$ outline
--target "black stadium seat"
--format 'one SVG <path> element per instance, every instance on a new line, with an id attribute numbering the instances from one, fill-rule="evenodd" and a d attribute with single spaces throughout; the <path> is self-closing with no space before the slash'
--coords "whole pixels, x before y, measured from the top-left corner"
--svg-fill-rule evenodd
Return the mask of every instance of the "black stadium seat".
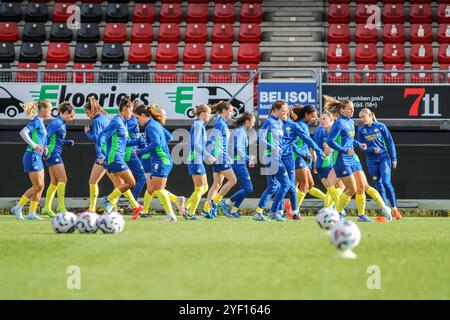
<path id="1" fill-rule="evenodd" d="M 81 22 L 94 22 L 98 23 L 102 21 L 102 14 L 101 7 L 99 3 L 82 3 L 81 6 L 80 10 Z"/>
<path id="2" fill-rule="evenodd" d="M 66 23 L 53 23 L 53 24 L 50 31 L 50 41 L 53 42 L 71 42 L 73 39 L 73 30 L 69 29 Z"/>
<path id="3" fill-rule="evenodd" d="M 124 60 L 124 49 L 123 44 L 119 43 L 105 43 L 103 47 L 101 55 L 101 62 L 104 63 L 122 63 Z"/>
<path id="4" fill-rule="evenodd" d="M 1 2 L 0 5 L 0 18 L 2 22 L 19 22 L 21 19 L 21 11 L 20 4 L 18 3 L 13 3 Z"/>
<path id="5" fill-rule="evenodd" d="M 12 73 L 11 71 L 9 72 L 0 72 L 0 82 L 11 82 L 12 80 Z M 11 67 L 10 63 L 0 63 L 0 69 L 11 69 Z"/>
<path id="6" fill-rule="evenodd" d="M 77 43 L 75 50 L 74 57 L 74 61 L 77 62 L 84 62 L 95 63 L 97 60 L 97 54 L 96 43 Z"/>
<path id="7" fill-rule="evenodd" d="M 99 27 L 97 23 L 81 23 L 80 28 L 78 31 L 77 36 L 77 41 L 80 42 L 98 42 L 100 39 L 100 34 Z"/>
<path id="8" fill-rule="evenodd" d="M 29 3 L 26 9 L 25 20 L 25 21 L 36 22 L 44 22 L 48 21 L 49 17 L 49 12 L 48 5 L 44 3 Z"/>
<path id="9" fill-rule="evenodd" d="M 24 28 L 23 27 L 22 41 L 27 42 L 44 42 L 46 39 L 46 31 L 44 23 L 40 22 L 26 22 Z"/>
<path id="10" fill-rule="evenodd" d="M 130 83 L 137 82 L 141 83 L 144 82 L 150 82 L 150 74 L 148 73 L 128 73 L 127 78 L 127 82 L 132 82 Z M 129 64 L 128 69 L 131 70 L 149 70 L 149 66 L 146 64 Z"/>
<path id="11" fill-rule="evenodd" d="M 10 42 L 3 42 L 5 43 L 0 43 L 0 62 L 3 62 L 10 63 L 14 62 L 15 57 L 15 53 L 14 44 Z"/>
<path id="12" fill-rule="evenodd" d="M 119 71 L 114 71 L 116 72 L 101 72 L 99 73 L 98 82 L 101 83 L 105 83 L 112 82 L 114 83 L 118 81 L 118 77 Z M 105 63 L 107 64 L 102 64 L 100 69 L 103 70 L 120 70 L 121 68 L 120 64 L 113 64 Z"/>
<path id="13" fill-rule="evenodd" d="M 43 53 L 41 43 L 37 42 L 23 42 L 21 48 L 20 47 L 19 60 L 21 62 L 41 62 L 43 58 Z"/>
<path id="14" fill-rule="evenodd" d="M 109 3 L 107 9 L 106 18 L 106 22 L 118 22 L 127 23 L 129 20 L 129 16 L 128 5 L 123 3 Z"/>

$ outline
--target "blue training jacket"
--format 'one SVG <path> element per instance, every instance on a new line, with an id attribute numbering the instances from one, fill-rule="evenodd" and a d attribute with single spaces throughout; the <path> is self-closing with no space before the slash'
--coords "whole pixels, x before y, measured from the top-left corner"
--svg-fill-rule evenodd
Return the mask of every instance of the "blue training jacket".
<path id="1" fill-rule="evenodd" d="M 126 148 L 127 144 L 128 137 L 128 132 L 126 126 L 126 120 L 119 115 L 117 115 L 111 120 L 109 124 L 99 135 L 96 143 L 97 147 L 101 147 L 106 141 L 106 162 L 108 165 L 114 162 L 120 162 L 124 161 Z"/>
<path id="2" fill-rule="evenodd" d="M 100 133 L 109 125 L 110 121 L 110 119 L 106 116 L 105 115 L 100 113 L 92 120 L 91 124 L 91 128 L 90 130 L 86 132 L 86 134 L 90 140 L 94 142 L 96 151 L 97 158 L 104 158 L 106 154 L 106 142 L 103 146 L 98 146 L 96 145 L 97 139 Z"/>
<path id="3" fill-rule="evenodd" d="M 360 143 L 354 139 L 355 135 L 355 131 L 354 122 L 351 118 L 341 115 L 335 122 L 332 127 L 328 135 L 327 144 L 336 151 L 333 155 L 333 164 L 335 164 L 337 159 L 340 159 L 346 162 L 354 161 L 357 157 L 348 155 L 348 151 L 352 148 L 359 147 Z"/>
<path id="4" fill-rule="evenodd" d="M 47 145 L 48 149 L 47 154 L 48 158 L 54 157 L 61 156 L 64 145 L 69 145 L 71 144 L 70 140 L 65 140 L 66 132 L 67 132 L 66 125 L 63 119 L 58 115 L 49 125 L 47 128 Z"/>
<path id="5" fill-rule="evenodd" d="M 357 136 L 357 140 L 361 143 L 367 143 L 367 153 L 368 159 L 379 159 L 388 155 L 390 156 L 392 162 L 397 162 L 397 158 L 396 149 L 393 139 L 388 129 L 385 124 L 377 121 L 375 121 L 371 126 L 363 125 L 358 129 Z M 374 150 L 377 147 L 381 149 L 380 153 L 375 153 Z"/>

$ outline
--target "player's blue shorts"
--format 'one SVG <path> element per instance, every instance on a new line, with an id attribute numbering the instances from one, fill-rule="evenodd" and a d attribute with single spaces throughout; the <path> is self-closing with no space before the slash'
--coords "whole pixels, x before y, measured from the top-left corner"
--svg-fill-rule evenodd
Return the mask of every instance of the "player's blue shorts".
<path id="1" fill-rule="evenodd" d="M 151 175 L 152 177 L 156 177 L 167 178 L 169 175 L 172 169 L 173 165 L 172 163 L 168 165 L 158 162 L 153 162 L 151 168 Z"/>
<path id="2" fill-rule="evenodd" d="M 33 172 L 38 172 L 43 170 L 44 168 L 42 160 L 42 156 L 34 152 L 29 152 L 27 151 L 24 153 L 23 160 L 24 173 Z"/>
<path id="3" fill-rule="evenodd" d="M 152 162 L 150 158 L 141 158 L 140 160 L 144 169 L 145 173 L 151 173 L 152 167 Z"/>
<path id="4" fill-rule="evenodd" d="M 218 173 L 226 170 L 232 169 L 230 164 L 214 164 L 213 167 L 213 171 L 214 173 Z"/>
<path id="5" fill-rule="evenodd" d="M 327 178 L 329 174 L 332 169 L 332 167 L 326 167 L 324 168 L 316 168 L 318 174 L 320 179 L 327 179 Z"/>
<path id="6" fill-rule="evenodd" d="M 45 165 L 48 167 L 59 164 L 63 164 L 63 161 L 61 156 L 59 155 L 55 156 L 51 156 L 49 159 L 45 160 Z"/>
<path id="7" fill-rule="evenodd" d="M 363 171 L 362 167 L 361 162 L 354 159 L 350 160 L 344 160 L 338 157 L 333 167 L 335 171 L 337 179 L 338 178 L 340 178 L 347 177 L 353 174 L 353 172 Z"/>
<path id="8" fill-rule="evenodd" d="M 300 169 L 304 169 L 309 168 L 311 171 L 312 167 L 312 162 L 307 163 L 301 156 L 298 156 L 295 160 L 295 168 L 296 170 Z"/>
<path id="9" fill-rule="evenodd" d="M 106 168 L 109 173 L 118 173 L 129 169 L 128 165 L 123 161 L 119 161 L 121 162 L 113 162 L 109 164 L 106 164 L 105 168 Z"/>
<path id="10" fill-rule="evenodd" d="M 105 157 L 102 164 L 99 163 L 99 159 L 98 158 L 95 160 L 95 164 L 97 165 L 101 165 L 105 170 L 106 168 L 106 161 Z"/>
<path id="11" fill-rule="evenodd" d="M 190 163 L 192 164 L 188 164 L 188 172 L 189 176 L 196 175 L 202 175 L 206 174 L 206 170 L 204 164 L 202 163 Z"/>

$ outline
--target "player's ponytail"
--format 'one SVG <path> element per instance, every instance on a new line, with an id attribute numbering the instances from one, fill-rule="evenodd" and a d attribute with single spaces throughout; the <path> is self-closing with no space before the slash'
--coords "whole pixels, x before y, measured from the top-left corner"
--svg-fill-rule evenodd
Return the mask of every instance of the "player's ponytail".
<path id="1" fill-rule="evenodd" d="M 31 119 L 35 117 L 37 109 L 37 103 L 33 102 L 29 102 L 31 103 L 26 103 L 22 105 L 23 108 L 27 116 L 27 117 Z"/>
<path id="2" fill-rule="evenodd" d="M 199 117 L 201 113 L 206 112 L 209 110 L 211 113 L 211 109 L 209 105 L 205 104 L 201 104 L 195 108 L 194 111 L 194 115 L 198 117 Z"/>
<path id="3" fill-rule="evenodd" d="M 341 110 L 343 106 L 341 102 L 338 100 L 330 96 L 326 95 L 323 96 L 324 106 L 324 110 L 327 111 L 336 116 L 338 116 L 341 114 Z"/>
<path id="4" fill-rule="evenodd" d="M 141 100 L 137 99 L 136 99 L 132 102 L 133 104 L 133 110 L 134 112 L 137 108 L 138 107 L 142 105 L 142 106 L 146 106 L 145 105 Z"/>
<path id="5" fill-rule="evenodd" d="M 233 106 L 228 102 L 223 101 L 219 101 L 218 103 L 211 105 L 210 104 L 211 111 L 212 113 L 216 113 L 221 114 L 223 110 L 227 110 Z"/>
<path id="6" fill-rule="evenodd" d="M 245 124 L 246 121 L 251 120 L 255 117 L 254 116 L 252 113 L 245 111 L 240 118 L 235 121 L 234 124 L 237 128 L 238 127 Z"/>
<path id="7" fill-rule="evenodd" d="M 88 97 L 88 101 L 84 106 L 85 111 L 89 111 L 90 112 L 94 115 L 97 115 L 101 113 L 105 115 L 108 115 L 100 105 L 98 101 L 95 97 L 91 95 L 91 96 Z"/>
<path id="8" fill-rule="evenodd" d="M 297 115 L 294 111 L 292 107 L 292 109 L 290 108 L 288 112 L 289 112 L 289 116 L 293 121 L 297 121 L 298 120 L 298 116 Z M 296 105 L 295 107 L 294 105 L 294 108 L 298 106 L 298 107 L 302 108 L 301 107 L 300 105 Z"/>
<path id="9" fill-rule="evenodd" d="M 286 102 L 283 100 L 278 100 L 274 102 L 271 107 L 271 112 L 275 111 L 276 110 L 280 110 L 285 104 L 286 106 Z"/>
<path id="10" fill-rule="evenodd" d="M 293 112 L 296 116 L 298 121 L 299 120 L 304 119 L 306 114 L 310 114 L 316 112 L 318 112 L 317 111 L 314 106 L 310 105 L 307 105 L 303 107 L 299 105 L 297 105 L 293 108 Z"/>

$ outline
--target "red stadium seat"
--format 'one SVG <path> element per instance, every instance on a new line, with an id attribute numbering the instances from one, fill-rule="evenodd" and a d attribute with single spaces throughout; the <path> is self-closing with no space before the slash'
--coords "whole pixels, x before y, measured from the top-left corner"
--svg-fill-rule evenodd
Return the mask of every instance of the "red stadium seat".
<path id="1" fill-rule="evenodd" d="M 18 71 L 16 74 L 16 82 L 37 82 L 37 72 L 30 71 L 28 72 L 20 72 Z M 19 62 L 17 68 L 19 70 L 28 69 L 37 70 L 39 69 L 38 63 L 26 62 Z"/>
<path id="2" fill-rule="evenodd" d="M 450 43 L 450 24 L 440 24 L 439 27 L 437 37 L 438 42 L 441 43 Z"/>
<path id="3" fill-rule="evenodd" d="M 433 83 L 434 81 L 434 74 L 432 73 L 427 73 L 423 72 L 425 73 L 410 73 L 411 82 L 414 83 Z M 412 70 L 433 70 L 432 65 L 430 64 L 413 64 L 412 66 Z"/>
<path id="4" fill-rule="evenodd" d="M 356 0 L 354 1 L 358 4 L 375 4 L 379 1 L 377 0 Z"/>
<path id="5" fill-rule="evenodd" d="M 43 81 L 46 82 L 67 82 L 68 80 L 68 73 L 66 72 L 44 72 L 43 77 Z M 64 63 L 47 63 L 45 67 L 45 69 L 50 70 L 66 70 L 66 64 Z"/>
<path id="6" fill-rule="evenodd" d="M 441 44 L 438 51 L 438 62 L 441 64 L 449 64 L 450 62 L 450 44 Z"/>
<path id="7" fill-rule="evenodd" d="M 343 73 L 338 71 L 343 70 L 348 70 L 349 68 L 348 64 L 329 64 L 329 70 L 333 70 L 337 72 L 329 72 L 328 75 L 328 82 L 333 83 L 346 83 L 350 81 L 350 73 Z"/>
<path id="8" fill-rule="evenodd" d="M 225 3 L 216 3 L 214 7 L 213 23 L 234 23 L 236 17 L 234 4 L 230 3 L 229 4 Z"/>
<path id="9" fill-rule="evenodd" d="M 404 44 L 396 43 L 386 43 L 388 44 L 384 44 L 382 60 L 384 64 L 404 64 L 406 60 L 406 58 Z"/>
<path id="10" fill-rule="evenodd" d="M 430 24 L 412 24 L 410 30 L 410 42 L 413 43 L 430 43 L 434 40 L 433 39 L 432 29 Z"/>
<path id="11" fill-rule="evenodd" d="M 239 83 L 245 83 L 250 79 L 250 75 L 251 75 L 250 71 L 257 71 L 258 69 L 258 65 L 256 64 L 239 64 L 238 66 L 238 70 L 247 70 L 250 72 L 242 72 L 236 73 L 236 82 Z M 255 77 L 255 83 L 257 83 L 258 79 L 259 78 Z"/>
<path id="12" fill-rule="evenodd" d="M 0 22 L 0 42 L 17 42 L 19 38 L 19 30 L 17 22 Z"/>
<path id="13" fill-rule="evenodd" d="M 200 64 L 204 64 L 206 61 L 206 52 L 205 45 L 202 43 L 186 43 L 184 48 L 183 59 L 183 63 Z"/>
<path id="14" fill-rule="evenodd" d="M 179 55 L 177 43 L 158 43 L 158 45 L 156 53 L 156 63 L 159 64 L 175 64 L 177 63 L 179 59 Z"/>
<path id="15" fill-rule="evenodd" d="M 177 43 L 179 42 L 181 38 L 181 34 L 180 27 L 178 24 L 172 23 L 161 23 L 158 32 L 158 43 Z"/>
<path id="16" fill-rule="evenodd" d="M 154 38 L 153 27 L 151 23 L 134 23 L 132 27 L 131 36 L 131 42 L 150 43 L 152 42 Z"/>
<path id="17" fill-rule="evenodd" d="M 328 9 L 328 22 L 331 23 L 349 23 L 350 21 L 350 9 L 348 4 L 330 4 L 329 8 Z"/>
<path id="18" fill-rule="evenodd" d="M 331 43 L 349 43 L 350 41 L 350 29 L 348 24 L 330 24 L 328 30 L 328 42 Z"/>
<path id="19" fill-rule="evenodd" d="M 363 3 L 361 4 L 357 4 L 355 14 L 355 19 L 357 24 L 366 24 L 369 18 L 374 12 L 371 10 L 370 5 L 372 4 Z"/>
<path id="20" fill-rule="evenodd" d="M 122 43 L 127 41 L 127 31 L 126 27 L 124 23 L 119 23 L 113 22 L 111 23 L 106 23 L 104 31 L 104 42 L 107 43 Z"/>
<path id="21" fill-rule="evenodd" d="M 186 26 L 184 37 L 184 42 L 189 43 L 206 43 L 208 39 L 208 35 L 207 31 L 206 24 L 188 23 Z"/>
<path id="22" fill-rule="evenodd" d="M 74 3 L 77 1 L 75 0 L 55 0 L 55 3 L 62 3 L 60 2 L 65 3 Z"/>
<path id="23" fill-rule="evenodd" d="M 52 21 L 55 22 L 66 22 L 68 19 L 72 14 L 72 12 L 68 12 L 68 7 L 72 4 L 68 3 L 55 3 L 52 14 Z"/>
<path id="24" fill-rule="evenodd" d="M 242 5 L 241 3 L 240 18 L 240 22 L 243 23 L 261 23 L 263 19 L 263 11 L 261 5 L 256 3 L 252 4 L 248 3 L 243 3 Z"/>
<path id="25" fill-rule="evenodd" d="M 175 3 L 162 3 L 160 11 L 159 20 L 162 23 L 170 23 L 170 22 L 179 24 L 182 20 L 182 11 L 181 4 Z"/>
<path id="26" fill-rule="evenodd" d="M 356 50 L 355 53 L 355 62 L 358 64 L 377 64 L 378 62 L 378 56 L 377 45 L 374 43 L 366 43 L 364 44 L 357 44 Z"/>
<path id="27" fill-rule="evenodd" d="M 49 43 L 48 47 L 47 56 L 47 62 L 54 63 L 68 63 L 70 59 L 70 53 L 69 44 L 67 43 Z"/>
<path id="28" fill-rule="evenodd" d="M 198 83 L 200 78 L 202 77 L 202 73 L 192 72 L 193 73 L 185 72 L 182 75 L 182 82 L 185 83 Z M 203 70 L 203 64 L 184 64 L 183 69 L 183 70 L 188 71 Z"/>
<path id="29" fill-rule="evenodd" d="M 383 43 L 404 43 L 406 38 L 405 35 L 405 29 L 403 24 L 385 24 L 383 28 L 382 39 Z"/>
<path id="30" fill-rule="evenodd" d="M 440 5 L 439 3 L 437 14 L 437 22 L 441 24 L 445 23 L 448 24 L 450 23 L 450 3 L 446 4 L 447 3 L 441 3 Z"/>
<path id="31" fill-rule="evenodd" d="M 367 70 L 368 72 L 366 73 L 355 73 L 354 76 L 354 82 L 357 83 L 374 83 L 378 82 L 378 73 L 376 72 L 370 72 L 372 70 L 376 70 L 376 65 L 374 64 L 358 64 L 356 68 L 358 70 Z"/>
<path id="32" fill-rule="evenodd" d="M 154 76 L 154 82 L 159 83 L 174 83 L 178 82 L 177 72 L 170 72 L 168 73 L 155 73 Z M 155 67 L 156 70 L 168 70 L 166 71 L 172 70 L 176 70 L 176 65 L 174 64 L 157 64 Z"/>
<path id="33" fill-rule="evenodd" d="M 234 31 L 234 27 L 232 23 L 216 23 L 213 25 L 212 36 L 212 42 L 215 43 L 233 43 L 234 41 L 235 36 Z"/>
<path id="34" fill-rule="evenodd" d="M 399 4 L 399 3 L 401 4 L 405 2 L 404 0 L 382 0 L 383 4 Z"/>
<path id="35" fill-rule="evenodd" d="M 232 73 L 209 73 L 208 77 L 209 83 L 230 83 L 232 80 Z M 221 70 L 225 71 L 227 70 L 231 70 L 231 69 L 230 65 L 226 64 L 212 64 L 210 68 L 210 70 Z"/>
<path id="36" fill-rule="evenodd" d="M 431 0 L 410 0 L 409 2 L 412 4 L 430 4 L 431 2 Z"/>
<path id="37" fill-rule="evenodd" d="M 188 3 L 209 3 L 209 0 L 187 0 Z"/>
<path id="38" fill-rule="evenodd" d="M 147 64 L 151 63 L 152 56 L 151 47 L 149 43 L 131 43 L 130 49 L 129 52 L 129 57 L 128 59 L 129 63 L 136 63 Z"/>
<path id="39" fill-rule="evenodd" d="M 382 21 L 384 24 L 387 23 L 399 23 L 403 24 L 405 21 L 404 9 L 403 4 L 398 3 L 394 4 L 386 4 L 383 6 L 382 17 Z"/>
<path id="40" fill-rule="evenodd" d="M 94 81 L 95 73 L 93 72 L 74 72 L 73 75 L 75 78 L 75 82 L 78 83 L 93 83 Z M 73 70 L 93 70 L 95 66 L 91 63 L 74 63 L 72 67 Z"/>
<path id="41" fill-rule="evenodd" d="M 262 0 L 241 0 L 241 3 L 261 3 L 264 1 Z"/>
<path id="42" fill-rule="evenodd" d="M 211 48 L 210 61 L 211 63 L 215 63 L 230 64 L 233 62 L 233 52 L 232 45 L 228 43 L 218 44 L 220 43 L 213 43 Z"/>
<path id="43" fill-rule="evenodd" d="M 239 64 L 247 63 L 252 64 L 259 64 L 261 61 L 261 53 L 260 49 L 259 44 L 249 43 L 241 43 L 238 49 L 238 55 L 237 60 Z"/>
<path id="44" fill-rule="evenodd" d="M 450 64 L 440 64 L 440 71 L 438 78 L 439 76 L 439 82 L 443 82 L 450 83 Z M 448 72 L 445 72 L 446 71 Z"/>
<path id="45" fill-rule="evenodd" d="M 176 3 L 181 4 L 182 2 L 182 0 L 163 0 L 160 2 L 165 3 Z"/>
<path id="46" fill-rule="evenodd" d="M 187 14 L 187 22 L 190 23 L 207 23 L 209 18 L 208 4 L 206 3 L 190 3 L 189 5 L 188 3 Z"/>
<path id="47" fill-rule="evenodd" d="M 134 7 L 132 20 L 135 24 L 137 22 L 146 23 L 153 23 L 155 19 L 155 8 L 153 3 L 136 3 Z"/>
<path id="48" fill-rule="evenodd" d="M 368 25 L 366 24 L 357 24 L 357 26 L 355 36 L 355 42 L 360 43 L 377 43 L 378 41 L 378 30 L 374 28 L 375 29 L 370 29 Z"/>
<path id="49" fill-rule="evenodd" d="M 425 43 L 421 44 L 415 43 L 411 45 L 410 63 L 415 64 L 432 64 L 433 62 L 433 51 L 431 43 Z"/>
<path id="50" fill-rule="evenodd" d="M 327 62 L 330 64 L 348 64 L 350 61 L 350 54 L 349 45 L 347 44 L 337 44 L 333 43 L 328 45 Z"/>
<path id="51" fill-rule="evenodd" d="M 388 83 L 404 83 L 406 79 L 405 73 L 401 73 L 395 72 L 399 70 L 404 70 L 404 65 L 402 64 L 385 64 L 384 69 L 385 70 L 391 72 L 384 72 L 383 75 L 383 82 Z"/>
<path id="52" fill-rule="evenodd" d="M 260 43 L 261 41 L 262 34 L 260 24 L 251 23 L 249 24 L 245 23 L 241 23 L 240 25 L 239 32 L 239 42 L 242 43 Z"/>
<path id="53" fill-rule="evenodd" d="M 419 23 L 428 24 L 432 23 L 432 14 L 431 5 L 429 4 L 411 4 L 409 19 L 410 23 L 412 24 Z"/>
<path id="54" fill-rule="evenodd" d="M 214 0 L 214 3 L 231 3 L 233 4 L 237 1 L 235 0 Z"/>

